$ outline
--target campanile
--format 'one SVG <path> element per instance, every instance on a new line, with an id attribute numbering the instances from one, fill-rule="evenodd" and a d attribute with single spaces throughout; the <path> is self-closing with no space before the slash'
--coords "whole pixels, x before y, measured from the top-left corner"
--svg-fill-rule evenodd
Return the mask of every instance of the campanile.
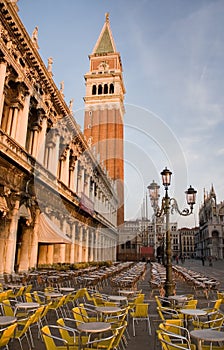
<path id="1" fill-rule="evenodd" d="M 117 52 L 110 26 L 109 16 L 108 12 L 105 16 L 105 22 L 92 53 L 89 55 L 90 65 L 89 72 L 85 73 L 86 91 L 85 100 L 84 134 L 89 145 L 99 157 L 100 163 L 107 171 L 110 178 L 114 180 L 119 198 L 117 221 L 118 226 L 122 225 L 124 221 L 124 144 L 123 140 L 124 136 L 124 126 L 123 122 L 124 110 L 124 98 L 125 90 L 122 73 L 122 66 L 120 54 Z"/>

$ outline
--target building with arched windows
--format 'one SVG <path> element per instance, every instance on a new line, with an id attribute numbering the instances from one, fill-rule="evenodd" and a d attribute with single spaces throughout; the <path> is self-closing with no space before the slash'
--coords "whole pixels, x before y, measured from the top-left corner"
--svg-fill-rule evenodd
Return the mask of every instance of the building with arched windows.
<path id="1" fill-rule="evenodd" d="M 199 210 L 199 231 L 195 238 L 195 251 L 197 257 L 211 257 L 215 259 L 223 259 L 224 255 L 224 202 L 217 203 L 215 190 L 213 186 L 212 186 L 209 193 L 204 193 L 204 201 Z"/>
<path id="2" fill-rule="evenodd" d="M 123 174 L 113 175 L 110 166 L 102 166 L 94 151 L 90 146 L 76 122 L 72 110 L 72 101 L 68 107 L 63 96 L 63 83 L 59 90 L 54 82 L 52 72 L 53 60 L 50 56 L 47 67 L 40 57 L 37 34 L 38 27 L 34 29 L 31 38 L 19 18 L 17 0 L 0 0 L 0 151 L 0 275 L 16 271 L 26 271 L 41 264 L 68 263 L 87 261 L 116 260 L 118 210 L 120 210 L 120 190 L 116 183 L 117 178 L 122 178 Z M 108 75 L 108 84 L 96 82 L 91 87 L 91 92 L 85 96 L 86 106 L 89 106 L 88 95 L 112 96 L 117 86 L 117 70 L 114 84 Z M 115 52 L 113 60 L 120 61 Z"/>

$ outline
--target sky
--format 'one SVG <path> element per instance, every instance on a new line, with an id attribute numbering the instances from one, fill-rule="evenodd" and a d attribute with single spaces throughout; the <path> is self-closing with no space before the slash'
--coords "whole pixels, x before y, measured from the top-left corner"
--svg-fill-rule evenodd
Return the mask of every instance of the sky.
<path id="1" fill-rule="evenodd" d="M 213 183 L 218 203 L 224 199 L 224 123 L 223 113 L 224 69 L 224 33 L 223 29 L 224 7 L 224 0 L 85 0 L 81 1 L 67 0 L 18 0 L 19 15 L 30 36 L 37 25 L 39 52 L 46 66 L 49 57 L 53 58 L 53 77 L 57 86 L 63 81 L 65 100 L 69 105 L 69 100 L 74 99 L 73 109 L 74 117 L 83 129 L 85 85 L 84 75 L 89 69 L 89 57 L 101 32 L 105 19 L 105 13 L 109 12 L 111 28 L 117 51 L 120 52 L 123 68 L 123 76 L 126 90 L 125 101 L 124 131 L 125 169 L 125 220 L 140 218 L 143 213 L 143 201 L 150 218 L 153 213 L 146 188 L 154 179 L 160 186 L 160 204 L 164 193 L 160 173 L 166 167 L 172 171 L 172 178 L 168 196 L 176 199 L 181 210 L 187 206 L 184 193 L 191 184 L 197 191 L 197 202 L 194 209 L 194 214 L 188 217 L 184 217 L 178 214 L 171 217 L 171 221 L 177 221 L 179 227 L 193 227 L 198 224 L 198 212 L 204 197 L 204 192 L 209 192 Z"/>

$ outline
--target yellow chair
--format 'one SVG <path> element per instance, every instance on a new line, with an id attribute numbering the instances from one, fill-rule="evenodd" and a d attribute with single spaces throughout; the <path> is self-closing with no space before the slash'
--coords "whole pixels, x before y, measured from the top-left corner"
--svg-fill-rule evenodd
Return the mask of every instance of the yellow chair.
<path id="1" fill-rule="evenodd" d="M 58 299 L 54 300 L 53 299 L 49 307 L 49 312 L 50 310 L 55 311 L 57 318 L 60 318 L 60 316 L 64 317 L 63 307 L 64 303 L 65 300 L 67 296 L 65 295 L 64 295 Z M 62 314 L 60 315 L 59 316 L 59 311 Z"/>
<path id="2" fill-rule="evenodd" d="M 30 293 L 32 289 L 32 284 L 27 284 L 29 285 L 25 286 L 23 293 L 24 297 L 26 293 Z"/>
<path id="3" fill-rule="evenodd" d="M 135 310 L 132 312 L 130 312 L 130 315 L 132 319 L 133 330 L 133 334 L 135 337 L 135 322 L 144 321 L 146 321 L 148 328 L 149 335 L 151 335 L 151 328 L 148 311 L 148 304 L 146 303 L 142 303 L 140 304 L 136 304 Z"/>
<path id="4" fill-rule="evenodd" d="M 119 326 L 111 332 L 115 336 L 112 347 L 113 350 L 117 350 L 123 348 L 125 348 L 124 343 L 124 333 L 127 327 L 127 323 L 126 321 L 121 325 Z M 111 339 L 109 336 L 109 339 L 102 341 L 94 345 L 93 343 L 91 347 L 96 349 L 96 345 L 97 345 L 97 349 L 103 349 L 108 350 L 108 349 L 110 346 Z M 125 339 L 125 343 L 126 345 L 126 341 Z M 122 348 L 121 346 L 122 344 Z"/>
<path id="5" fill-rule="evenodd" d="M 179 308 L 183 309 L 195 309 L 197 307 L 198 301 L 197 299 L 191 299 L 187 301 L 184 305 Z"/>
<path id="6" fill-rule="evenodd" d="M 204 308 L 203 311 L 204 309 L 207 313 L 207 315 L 212 315 L 212 313 L 216 313 L 219 309 L 220 310 L 221 305 L 222 303 L 222 299 L 217 299 L 214 303 L 213 307 Z"/>
<path id="7" fill-rule="evenodd" d="M 13 337 L 15 330 L 17 326 L 17 323 L 15 323 L 5 328 L 1 328 L 0 331 L 0 348 L 6 347 L 7 348 L 9 342 Z"/>
<path id="8" fill-rule="evenodd" d="M 172 319 L 179 319 L 183 318 L 183 316 L 179 314 L 177 310 L 171 308 L 165 307 L 157 307 L 157 311 L 161 320 L 164 321 Z"/>
<path id="9" fill-rule="evenodd" d="M 196 346 L 190 342 L 187 338 L 173 333 L 170 333 L 159 330 L 160 331 L 157 331 L 158 340 L 159 340 L 163 350 L 173 350 L 177 349 L 182 350 L 196 350 Z"/>
<path id="10" fill-rule="evenodd" d="M 222 305 L 224 302 L 224 292 L 221 292 L 217 291 L 217 299 L 222 299 Z"/>
<path id="11" fill-rule="evenodd" d="M 80 309 L 77 305 L 77 307 L 74 307 L 72 310 L 74 319 L 76 322 L 77 327 L 80 323 L 84 323 L 89 322 L 88 317 L 87 317 L 83 314 L 82 314 Z"/>
<path id="12" fill-rule="evenodd" d="M 176 335 L 178 336 L 187 338 L 189 342 L 191 342 L 190 335 L 190 334 L 187 328 L 183 327 L 183 321 L 181 320 L 169 320 L 169 321 L 159 324 L 159 330 L 160 330 L 167 333 Z"/>
<path id="13" fill-rule="evenodd" d="M 7 291 L 2 291 L 0 294 L 0 302 L 4 301 L 4 300 L 8 299 L 10 294 L 14 292 L 11 290 L 5 290 Z"/>
<path id="14" fill-rule="evenodd" d="M 128 307 L 129 305 L 131 310 L 132 309 L 138 304 L 139 304 L 143 303 L 145 298 L 145 294 L 141 293 L 139 293 L 135 298 L 131 300 L 132 299 L 129 299 L 128 303 Z"/>
<path id="15" fill-rule="evenodd" d="M 32 336 L 30 329 L 30 327 L 36 318 L 35 314 L 32 314 L 32 315 L 25 319 L 24 322 L 24 326 L 23 324 L 21 329 L 21 326 L 16 328 L 16 330 L 13 336 L 14 341 L 15 340 L 18 340 L 19 344 L 20 344 L 21 350 L 23 350 L 22 341 L 25 337 L 26 339 L 29 347 L 30 349 L 32 345 L 34 347 Z M 31 339 L 31 340 L 29 339 L 28 334 L 30 335 Z"/>
<path id="16" fill-rule="evenodd" d="M 112 350 L 116 335 L 117 335 L 116 330 L 113 335 L 107 336 L 100 335 L 100 337 L 101 338 L 88 341 L 85 345 L 81 344 L 77 345 L 69 344 L 67 340 L 61 337 L 60 330 L 63 327 L 51 325 L 48 326 L 44 326 L 41 330 L 45 345 L 46 349 L 47 350 L 77 350 L 81 349 L 83 350 L 91 348 L 98 349 L 100 349 L 102 344 L 108 343 L 107 344 L 107 350 Z M 53 334 L 56 330 L 58 331 L 58 335 Z M 58 345 L 59 342 L 62 345 Z M 74 340 L 75 338 L 75 333 L 74 335 Z"/>
<path id="17" fill-rule="evenodd" d="M 35 302 L 36 302 L 41 305 L 45 305 L 46 303 L 46 299 L 44 293 L 39 291 L 34 291 L 32 294 Z M 48 301 L 49 302 L 51 302 L 50 298 Z"/>
<path id="18" fill-rule="evenodd" d="M 83 304 L 79 304 L 79 306 L 78 306 L 82 315 L 87 322 L 99 321 L 98 320 L 98 316 L 97 312 L 93 309 L 90 309 Z"/>
<path id="19" fill-rule="evenodd" d="M 57 326 L 53 325 L 48 325 L 50 326 L 45 325 L 41 330 L 42 337 L 46 348 L 46 350 L 79 350 L 79 347 L 76 345 L 69 344 L 67 340 L 62 338 L 59 331 L 62 327 Z M 56 330 L 58 331 L 56 336 L 55 334 Z M 74 335 L 75 337 L 75 333 L 74 331 Z"/>
<path id="20" fill-rule="evenodd" d="M 2 313 L 6 316 L 16 316 L 17 318 L 18 323 L 24 323 L 23 320 L 19 320 L 22 318 L 26 318 L 27 317 L 27 313 L 22 311 L 16 310 L 15 303 L 16 305 L 16 301 L 15 300 L 11 300 L 7 299 L 3 301 L 2 300 L 1 307 L 2 309 Z"/>
<path id="21" fill-rule="evenodd" d="M 21 286 L 17 291 L 13 292 L 13 291 L 9 294 L 9 298 L 12 298 L 17 300 L 18 301 L 22 300 L 23 294 L 26 287 L 27 286 Z"/>
<path id="22" fill-rule="evenodd" d="M 62 328 L 59 328 L 59 332 L 62 338 L 66 340 L 69 346 L 78 345 L 79 343 L 78 330 L 76 335 L 76 322 L 74 319 L 66 318 L 61 318 L 56 321 L 58 326 Z M 82 344 L 86 344 L 88 341 L 89 337 L 83 335 L 81 338 L 81 342 Z"/>
<path id="23" fill-rule="evenodd" d="M 207 321 L 201 320 L 193 320 L 192 323 L 194 327 L 194 329 L 214 329 L 219 330 L 221 329 L 223 324 L 224 324 L 224 314 L 218 311 L 217 312 L 212 314 L 212 315 Z"/>
<path id="24" fill-rule="evenodd" d="M 172 308 L 172 304 L 170 300 L 169 299 L 165 297 L 155 296 L 155 300 L 157 304 L 158 307 L 167 307 Z"/>

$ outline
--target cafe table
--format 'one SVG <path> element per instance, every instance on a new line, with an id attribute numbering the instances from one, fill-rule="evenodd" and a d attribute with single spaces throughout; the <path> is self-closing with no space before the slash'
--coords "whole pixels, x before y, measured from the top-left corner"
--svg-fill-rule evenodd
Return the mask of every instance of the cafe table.
<path id="1" fill-rule="evenodd" d="M 173 308 L 175 308 L 177 306 L 182 306 L 183 308 L 183 304 L 187 301 L 187 297 L 184 295 L 170 295 L 172 296 L 168 296 L 168 300 L 170 301 Z"/>
<path id="2" fill-rule="evenodd" d="M 77 325 L 77 328 L 80 333 L 79 334 L 79 349 L 81 349 L 81 337 L 82 333 L 86 333 L 89 334 L 89 340 L 92 334 L 98 333 L 105 332 L 111 329 L 111 324 L 106 322 L 87 322 L 85 323 L 81 323 Z"/>
<path id="3" fill-rule="evenodd" d="M 132 290 L 119 290 L 119 294 L 129 297 L 136 293 L 136 291 Z"/>
<path id="4" fill-rule="evenodd" d="M 12 324 L 16 322 L 17 320 L 17 318 L 13 316 L 0 316 L 0 327 L 4 327 Z"/>
<path id="5" fill-rule="evenodd" d="M 74 292 L 76 290 L 74 288 L 70 287 L 63 287 L 59 288 L 60 291 L 65 294 Z"/>
<path id="6" fill-rule="evenodd" d="M 120 307 L 112 306 L 99 306 L 101 307 L 97 307 L 96 306 L 95 311 L 102 316 L 100 317 L 105 320 L 109 315 L 112 315 L 117 313 L 121 311 L 121 308 Z"/>
<path id="7" fill-rule="evenodd" d="M 212 350 L 212 343 L 215 342 L 220 342 L 224 341 L 224 332 L 215 330 L 207 329 L 203 329 L 199 330 L 193 330 L 190 332 L 190 336 L 193 338 L 197 340 L 198 348 L 198 350 L 201 350 L 202 348 L 202 343 L 203 341 L 210 342 L 210 349 Z"/>
<path id="8" fill-rule="evenodd" d="M 54 292 L 45 292 L 44 294 L 46 298 L 53 299 L 61 298 L 63 295 L 62 293 Z"/>
<path id="9" fill-rule="evenodd" d="M 188 317 L 192 317 L 196 319 L 197 320 L 199 316 L 204 316 L 208 313 L 205 310 L 201 309 L 181 309 L 180 308 L 179 313 L 182 313 L 184 316 L 184 323 L 187 329 L 188 323 Z"/>
<path id="10" fill-rule="evenodd" d="M 20 302 L 15 304 L 15 310 L 14 312 L 15 316 L 18 309 L 22 309 L 26 311 L 24 312 L 28 312 L 28 310 L 37 309 L 40 305 L 39 303 L 33 302 Z"/>
<path id="11" fill-rule="evenodd" d="M 119 304 L 123 303 L 122 302 L 127 304 L 127 298 L 126 296 L 116 295 L 108 295 L 107 297 L 109 300 Z"/>

